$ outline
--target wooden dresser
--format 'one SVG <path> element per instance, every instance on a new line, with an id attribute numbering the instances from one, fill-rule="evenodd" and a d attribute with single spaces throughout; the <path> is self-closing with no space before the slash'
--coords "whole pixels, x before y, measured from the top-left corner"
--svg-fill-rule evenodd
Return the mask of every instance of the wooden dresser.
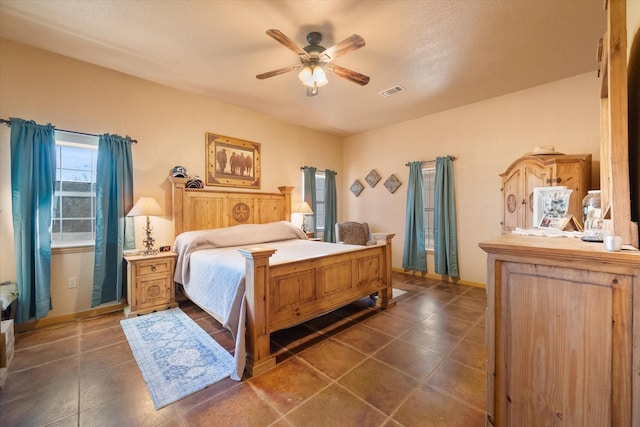
<path id="1" fill-rule="evenodd" d="M 487 426 L 533 426 L 552 425 L 575 426 L 640 426 L 640 251 L 605 252 L 601 243 L 588 243 L 575 238 L 519 236 L 510 234 L 479 245 L 488 255 L 486 339 L 487 345 Z"/>
<path id="2" fill-rule="evenodd" d="M 532 155 L 524 156 L 515 161 L 500 175 L 502 179 L 503 215 L 501 224 L 504 233 L 509 232 L 517 228 L 533 228 L 533 187 L 558 186 L 565 186 L 573 191 L 570 197 L 569 213 L 573 215 L 581 224 L 582 220 L 582 200 L 590 188 L 592 159 L 591 154 L 570 155 Z"/>

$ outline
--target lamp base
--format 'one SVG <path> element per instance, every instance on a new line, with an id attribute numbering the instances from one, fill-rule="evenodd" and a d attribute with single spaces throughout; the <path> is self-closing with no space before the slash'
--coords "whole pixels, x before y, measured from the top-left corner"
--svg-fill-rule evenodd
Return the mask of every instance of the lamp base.
<path id="1" fill-rule="evenodd" d="M 152 232 L 153 228 L 152 228 L 150 223 L 149 216 L 147 216 L 146 221 L 146 226 L 144 229 L 146 236 L 142 243 L 146 249 L 140 252 L 140 255 L 147 256 L 151 255 L 155 255 L 159 252 L 157 249 L 153 249 L 153 247 L 155 240 L 152 236 Z"/>

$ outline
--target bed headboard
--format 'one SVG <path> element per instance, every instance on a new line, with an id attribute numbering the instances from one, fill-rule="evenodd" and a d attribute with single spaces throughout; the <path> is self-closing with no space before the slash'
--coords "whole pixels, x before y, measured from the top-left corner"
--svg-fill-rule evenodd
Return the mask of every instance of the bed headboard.
<path id="1" fill-rule="evenodd" d="M 242 224 L 258 224 L 284 220 L 291 221 L 291 192 L 294 187 L 283 186 L 278 188 L 280 193 L 237 192 L 212 190 L 208 188 L 198 189 L 185 188 L 188 178 L 181 178 L 169 177 L 172 187 L 172 213 L 174 225 L 175 236 L 183 232 L 204 229 L 219 228 Z"/>

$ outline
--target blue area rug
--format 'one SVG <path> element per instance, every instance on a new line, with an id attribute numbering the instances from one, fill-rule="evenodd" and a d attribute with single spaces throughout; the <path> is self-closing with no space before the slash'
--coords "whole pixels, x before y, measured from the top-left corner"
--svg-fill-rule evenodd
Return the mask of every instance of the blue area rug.
<path id="1" fill-rule="evenodd" d="M 127 319 L 121 321 L 121 325 L 127 338 L 155 406 L 156 410 L 161 408 L 209 386 L 229 376 L 235 367 L 234 358 L 210 336 L 183 312 L 176 308 Z"/>

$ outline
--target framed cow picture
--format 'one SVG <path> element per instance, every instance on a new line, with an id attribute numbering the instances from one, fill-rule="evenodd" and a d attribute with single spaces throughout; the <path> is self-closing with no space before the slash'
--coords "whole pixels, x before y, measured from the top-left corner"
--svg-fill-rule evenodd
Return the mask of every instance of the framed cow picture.
<path id="1" fill-rule="evenodd" d="M 261 185 L 261 165 L 260 143 L 248 141 L 207 132 L 205 133 L 206 185 L 238 187 L 259 189 Z"/>

